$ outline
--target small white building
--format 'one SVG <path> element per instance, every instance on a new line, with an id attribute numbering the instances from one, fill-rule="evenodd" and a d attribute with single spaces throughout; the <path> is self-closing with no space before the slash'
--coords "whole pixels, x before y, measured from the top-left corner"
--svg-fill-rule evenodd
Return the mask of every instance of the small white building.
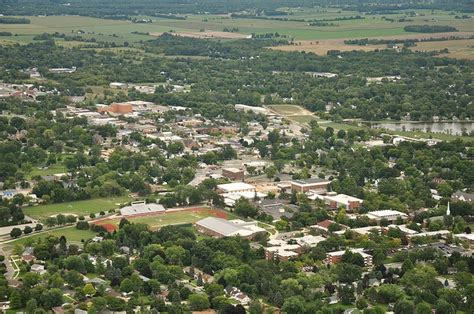
<path id="1" fill-rule="evenodd" d="M 231 193 L 239 193 L 248 192 L 255 193 L 257 189 L 253 185 L 242 182 L 236 182 L 232 183 L 224 184 L 217 185 L 217 189 L 220 194 Z"/>
<path id="2" fill-rule="evenodd" d="M 117 82 L 113 82 L 109 84 L 110 89 L 111 88 L 118 89 L 126 89 L 128 88 L 128 84 L 126 83 Z"/>

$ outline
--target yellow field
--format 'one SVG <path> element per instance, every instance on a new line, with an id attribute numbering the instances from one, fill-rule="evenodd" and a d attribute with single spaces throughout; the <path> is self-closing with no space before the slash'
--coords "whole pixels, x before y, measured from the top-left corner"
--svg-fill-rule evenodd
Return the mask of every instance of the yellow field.
<path id="1" fill-rule="evenodd" d="M 311 52 L 320 55 L 326 55 L 328 51 L 332 50 L 347 51 L 359 50 L 362 51 L 371 51 L 377 49 L 384 49 L 388 47 L 385 45 L 372 45 L 362 46 L 345 44 L 344 41 L 351 38 L 346 38 L 344 39 L 336 39 L 316 40 L 296 41 L 294 45 L 272 47 L 271 49 L 286 51 L 300 51 Z M 451 40 L 417 43 L 417 46 L 410 49 L 417 51 L 427 51 L 449 49 L 450 53 L 443 56 L 474 59 L 474 39 L 466 39 L 464 40 Z M 448 33 L 424 34 L 413 34 L 393 36 L 379 36 L 371 37 L 371 39 L 415 39 L 440 38 L 454 36 L 467 38 L 474 35 L 474 32 L 446 32 Z"/>
<path id="2" fill-rule="evenodd" d="M 449 54 L 442 54 L 441 56 L 464 59 L 474 60 L 474 39 L 468 39 L 464 40 L 454 40 L 450 41 L 430 42 L 418 43 L 416 47 L 410 48 L 415 51 L 426 51 L 441 50 L 445 48 L 449 50 Z"/>

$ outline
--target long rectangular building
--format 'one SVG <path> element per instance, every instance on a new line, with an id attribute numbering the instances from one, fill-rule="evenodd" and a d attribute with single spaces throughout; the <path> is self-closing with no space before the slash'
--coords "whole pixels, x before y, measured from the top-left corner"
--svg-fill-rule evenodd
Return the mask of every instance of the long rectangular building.
<path id="1" fill-rule="evenodd" d="M 219 238 L 226 237 L 235 236 L 239 236 L 250 239 L 260 233 L 266 233 L 266 229 L 257 226 L 257 221 L 253 221 L 247 222 L 238 219 L 229 221 L 224 219 L 212 217 L 208 217 L 203 219 L 196 222 L 195 225 L 196 228 L 200 233 Z"/>

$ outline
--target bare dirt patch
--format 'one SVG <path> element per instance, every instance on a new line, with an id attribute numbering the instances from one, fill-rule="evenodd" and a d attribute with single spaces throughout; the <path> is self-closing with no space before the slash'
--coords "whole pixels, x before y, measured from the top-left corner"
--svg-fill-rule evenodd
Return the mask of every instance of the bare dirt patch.
<path id="1" fill-rule="evenodd" d="M 180 32 L 172 33 L 179 36 L 198 38 L 203 39 L 219 38 L 224 39 L 237 39 L 248 38 L 248 36 L 243 34 L 237 33 L 218 31 L 210 31 L 207 30 L 203 32 Z M 150 33 L 151 36 L 159 36 L 164 33 L 160 32 L 153 32 L 155 33 Z"/>

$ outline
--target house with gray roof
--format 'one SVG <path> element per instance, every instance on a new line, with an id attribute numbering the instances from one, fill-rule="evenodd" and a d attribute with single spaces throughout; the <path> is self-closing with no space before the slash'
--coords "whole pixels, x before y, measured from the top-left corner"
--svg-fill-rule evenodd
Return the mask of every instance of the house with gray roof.
<path id="1" fill-rule="evenodd" d="M 453 194 L 452 197 L 453 200 L 466 202 L 473 203 L 474 201 L 474 193 L 467 193 L 459 190 Z"/>

